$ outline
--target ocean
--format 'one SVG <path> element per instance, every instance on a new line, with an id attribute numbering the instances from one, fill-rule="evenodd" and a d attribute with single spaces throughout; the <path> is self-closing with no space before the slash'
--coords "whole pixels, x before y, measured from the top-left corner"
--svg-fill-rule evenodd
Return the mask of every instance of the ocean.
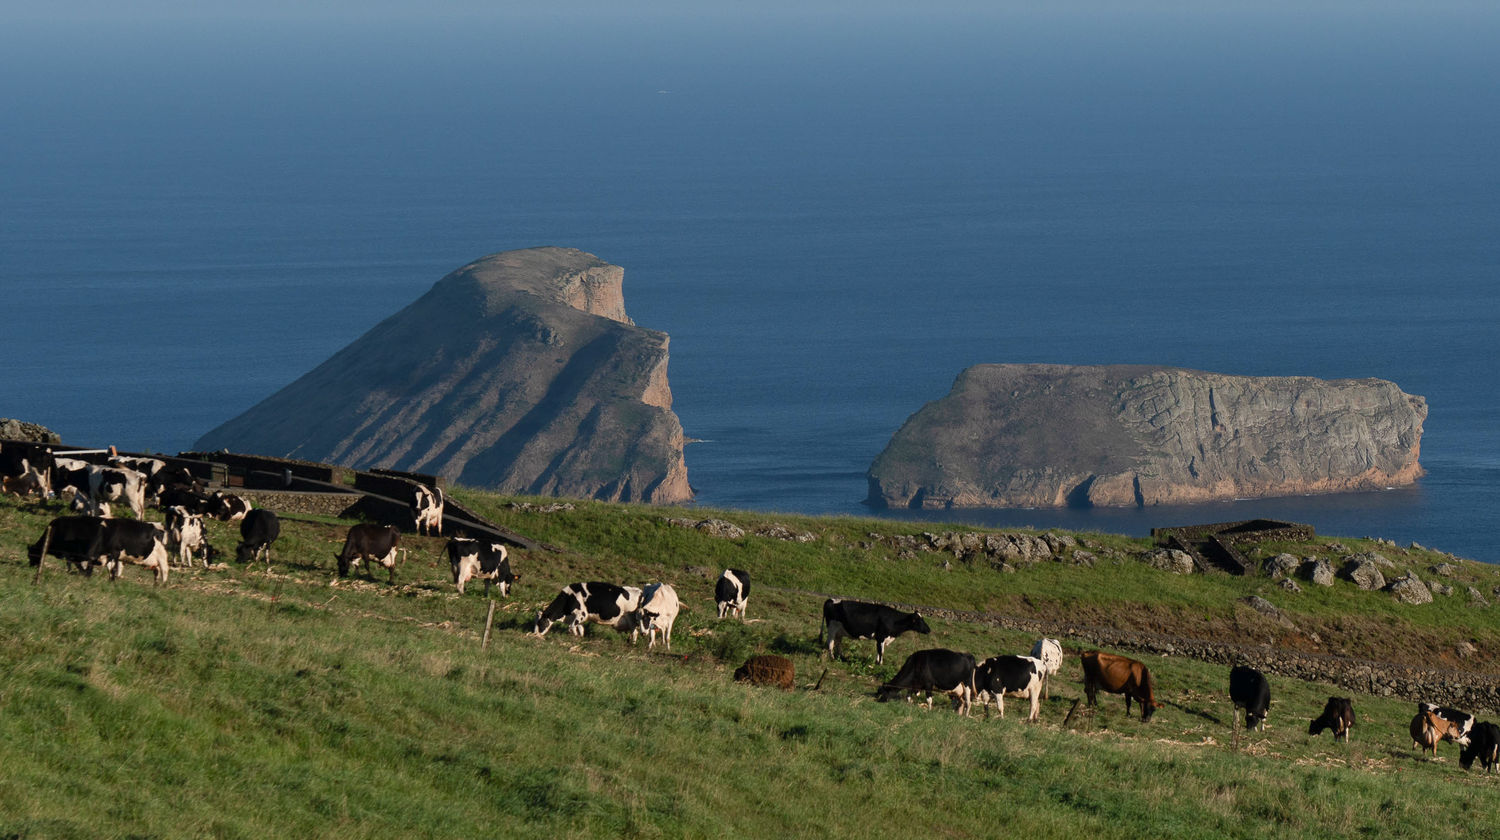
<path id="1" fill-rule="evenodd" d="M 747 510 L 931 519 L 934 523 L 1051 527 L 1143 534 L 1153 527 L 1269 516 L 1311 523 L 1324 535 L 1385 537 L 1500 562 L 1500 459 L 1492 429 L 1500 410 L 1500 155 L 1500 11 L 1462 4 L 1419 11 L 1349 6 L 1198 11 L 1161 5 L 1136 14 L 1084 4 L 1059 9 L 954 7 L 931 14 L 773 11 L 567 17 L 493 15 L 465 20 L 23 20 L 0 27 L 0 339 L 0 414 L 49 425 L 70 442 L 174 453 L 307 371 L 460 266 L 487 253 L 541 245 L 573 246 L 625 267 L 626 307 L 636 323 L 671 334 L 670 379 L 699 505 Z M 1161 364 L 1235 374 L 1386 378 L 1429 401 L 1419 485 L 1383 492 L 1132 510 L 885 512 L 864 508 L 865 470 L 903 421 L 975 363 Z"/>

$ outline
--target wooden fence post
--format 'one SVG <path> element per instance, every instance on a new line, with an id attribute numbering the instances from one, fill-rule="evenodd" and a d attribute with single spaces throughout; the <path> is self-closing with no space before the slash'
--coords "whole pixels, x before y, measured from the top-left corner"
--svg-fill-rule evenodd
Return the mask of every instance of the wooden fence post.
<path id="1" fill-rule="evenodd" d="M 488 611 L 482 641 L 482 650 L 486 649 L 491 635 L 491 628 L 496 607 L 496 603 L 492 598 L 489 602 Z"/>
<path id="2" fill-rule="evenodd" d="M 50 523 L 44 533 L 42 544 L 41 552 L 38 558 L 37 569 L 33 581 L 33 585 L 38 585 L 46 555 L 50 545 L 51 527 Z"/>

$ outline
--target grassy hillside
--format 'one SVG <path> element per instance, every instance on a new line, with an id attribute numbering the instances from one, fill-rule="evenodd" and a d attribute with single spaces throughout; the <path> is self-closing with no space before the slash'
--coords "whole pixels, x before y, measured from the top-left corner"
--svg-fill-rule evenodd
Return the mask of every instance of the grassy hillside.
<path id="1" fill-rule="evenodd" d="M 1027 650 L 1034 638 L 975 623 L 932 621 L 933 635 L 898 639 L 878 666 L 870 642 L 853 642 L 848 663 L 818 658 L 818 592 L 1014 615 L 1056 616 L 1212 638 L 1232 636 L 1361 654 L 1379 651 L 1488 672 L 1500 635 L 1499 607 L 1471 607 L 1463 594 L 1412 609 L 1344 583 L 1290 595 L 1263 578 L 1170 575 L 1133 561 L 1143 542 L 1082 534 L 1100 560 L 1093 568 L 1049 562 L 1007 573 L 933 553 L 895 551 L 887 539 L 932 528 L 891 522 L 710 513 L 752 530 L 774 522 L 815 539 L 719 538 L 666 523 L 682 511 L 589 503 L 549 514 L 508 507 L 508 499 L 460 491 L 459 498 L 499 522 L 560 549 L 512 555 L 520 589 L 499 607 L 489 648 L 479 643 L 488 604 L 475 588 L 460 598 L 449 583 L 440 539 L 405 538 L 412 552 L 394 587 L 360 578 L 336 582 L 332 562 L 348 522 L 288 518 L 272 570 L 228 564 L 176 574 L 159 589 L 136 567 L 120 583 L 68 574 L 52 559 L 36 586 L 23 552 L 56 511 L 5 499 L 0 507 L 0 837 L 336 837 L 867 836 L 872 832 L 966 837 L 1471 836 L 1493 809 L 1500 780 L 1457 768 L 1457 748 L 1442 744 L 1437 761 L 1418 758 L 1406 734 L 1410 701 L 1354 695 L 1360 721 L 1348 746 L 1306 736 L 1306 725 L 1333 688 L 1277 678 L 1268 731 L 1232 738 L 1225 666 L 1148 656 L 1163 707 L 1150 724 L 1124 718 L 1118 696 L 1061 726 L 1080 689 L 1076 654 L 1068 659 L 1039 725 L 1027 725 L 1009 702 L 1005 720 L 872 700 L 873 691 L 916 648 L 944 646 L 984 655 Z M 595 628 L 581 642 L 559 631 L 539 640 L 522 628 L 564 583 L 586 579 L 673 582 L 686 604 L 669 654 Z M 732 683 L 730 671 L 758 651 L 789 655 L 797 665 L 799 689 L 789 693 Z M 755 582 L 747 624 L 715 621 L 711 581 L 726 564 L 750 570 Z M 1298 628 L 1289 631 L 1236 604 L 1252 592 L 1274 601 Z M 1454 580 L 1488 596 L 1500 580 L 1489 566 L 1462 563 Z M 1448 558 L 1381 547 L 1400 562 L 1419 569 Z M 232 528 L 211 523 L 211 542 L 223 552 L 233 548 Z M 1479 653 L 1462 660 L 1452 650 L 1468 640 Z M 1272 547 L 1327 555 L 1324 546 Z M 1371 545 L 1341 538 L 1353 552 Z"/>

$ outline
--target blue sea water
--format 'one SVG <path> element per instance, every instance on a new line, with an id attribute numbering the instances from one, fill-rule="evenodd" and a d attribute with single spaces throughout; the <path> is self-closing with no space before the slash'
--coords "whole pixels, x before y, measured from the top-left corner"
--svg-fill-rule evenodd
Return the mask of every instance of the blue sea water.
<path id="1" fill-rule="evenodd" d="M 1157 526 L 1269 516 L 1313 523 L 1322 534 L 1386 536 L 1497 562 L 1491 535 L 1500 530 L 1497 327 L 1500 320 L 1500 13 L 1483 7 L 1295 9 L 1277 5 L 1233 12 L 996 9 L 930 14 L 616 17 L 601 21 L 501 15 L 466 21 L 19 21 L 0 29 L 0 414 L 48 424 L 70 441 L 173 452 L 287 384 L 468 261 L 501 250 L 539 245 L 576 246 L 626 268 L 626 306 L 637 323 L 671 334 L 671 382 L 699 503 L 712 507 L 864 515 L 865 470 L 907 416 L 945 393 L 961 369 L 983 362 L 1152 363 L 1239 374 L 1386 378 L 1429 400 L 1420 485 L 1388 492 L 1134 510 L 895 513 L 903 518 L 1141 533 Z"/>

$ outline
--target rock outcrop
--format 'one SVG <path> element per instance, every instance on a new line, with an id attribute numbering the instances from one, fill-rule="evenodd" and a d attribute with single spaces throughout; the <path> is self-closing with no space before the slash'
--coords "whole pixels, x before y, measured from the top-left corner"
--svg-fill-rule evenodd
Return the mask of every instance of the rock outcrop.
<path id="1" fill-rule="evenodd" d="M 463 484 L 506 492 L 673 504 L 691 499 L 683 455 L 684 437 L 667 381 L 668 335 L 636 326 L 625 313 L 622 289 L 623 269 L 575 249 L 535 248 L 487 256 L 444 277 L 424 296 L 380 324 L 309 373 L 236 418 L 206 434 L 194 447 L 322 461 L 360 468 L 380 467 L 432 473 Z"/>
<path id="2" fill-rule="evenodd" d="M 50 444 L 61 444 L 61 439 L 58 434 L 45 427 L 33 423 L 7 418 L 0 418 L 0 440 L 9 440 Z"/>
<path id="3" fill-rule="evenodd" d="M 1426 402 L 1381 379 L 1323 380 L 1305 377 L 1244 377 L 1151 366 L 1027 365 L 978 365 L 961 372 L 948 396 L 927 405 L 907 420 L 869 469 L 869 504 L 893 508 L 1141 506 L 1316 493 L 1372 490 L 1409 484 L 1423 473 L 1418 461 Z"/>

